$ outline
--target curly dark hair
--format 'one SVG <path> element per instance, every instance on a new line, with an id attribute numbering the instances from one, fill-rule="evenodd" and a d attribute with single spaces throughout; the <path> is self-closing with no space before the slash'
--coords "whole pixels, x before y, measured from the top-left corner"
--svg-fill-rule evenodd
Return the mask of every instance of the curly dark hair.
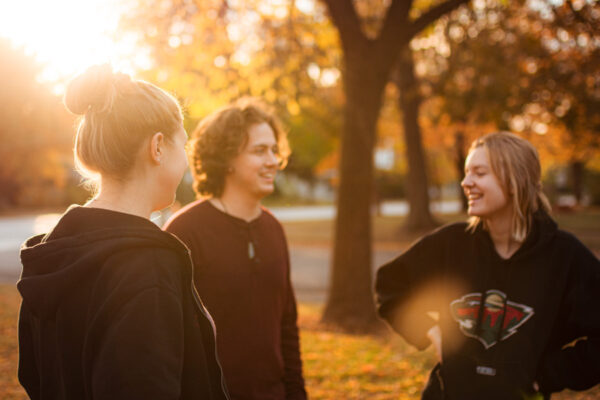
<path id="1" fill-rule="evenodd" d="M 194 180 L 194 189 L 198 197 L 207 196 L 219 197 L 223 193 L 225 181 L 231 162 L 241 151 L 248 141 L 248 129 L 254 125 L 262 123 L 268 123 L 274 133 L 278 146 L 281 170 L 285 167 L 290 152 L 286 134 L 281 125 L 280 121 L 275 115 L 261 100 L 254 98 L 242 98 L 232 104 L 218 110 L 203 119 L 192 133 L 189 149 L 190 166 Z"/>

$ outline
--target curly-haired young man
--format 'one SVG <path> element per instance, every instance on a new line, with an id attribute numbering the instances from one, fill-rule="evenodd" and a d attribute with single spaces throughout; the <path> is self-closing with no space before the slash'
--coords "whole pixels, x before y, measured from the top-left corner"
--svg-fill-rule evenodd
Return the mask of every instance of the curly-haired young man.
<path id="1" fill-rule="evenodd" d="M 246 99 L 219 110 L 204 119 L 193 133 L 190 162 L 194 178 L 194 188 L 198 195 L 209 198 L 191 203 L 174 215 L 164 228 L 176 235 L 190 248 L 195 268 L 195 283 L 218 328 L 217 345 L 224 373 L 232 399 L 306 399 L 300 354 L 295 297 L 290 282 L 289 256 L 284 232 L 280 224 L 261 204 L 261 200 L 273 191 L 276 172 L 285 165 L 289 151 L 285 134 L 275 116 L 256 100 Z"/>

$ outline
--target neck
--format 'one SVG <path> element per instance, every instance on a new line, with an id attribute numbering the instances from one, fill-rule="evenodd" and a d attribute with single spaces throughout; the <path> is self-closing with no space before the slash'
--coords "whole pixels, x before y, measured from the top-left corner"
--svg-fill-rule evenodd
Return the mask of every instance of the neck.
<path id="1" fill-rule="evenodd" d="M 98 194 L 84 205 L 87 207 L 101 208 L 139 216 L 148 219 L 153 211 L 153 207 L 148 197 L 144 195 L 143 185 L 135 180 L 125 182 L 104 178 L 102 178 Z"/>
<path id="2" fill-rule="evenodd" d="M 226 187 L 223 193 L 220 197 L 214 198 L 210 201 L 223 211 L 233 216 L 249 222 L 257 217 L 262 213 L 260 200 L 246 193 L 241 193 L 230 189 L 229 191 Z"/>
<path id="3" fill-rule="evenodd" d="M 517 241 L 513 238 L 511 222 L 512 220 L 512 214 L 510 215 L 505 215 L 494 218 L 485 219 L 485 225 L 488 230 L 493 243 L 496 250 L 501 257 L 506 259 L 511 257 L 518 249 L 522 243 Z"/>

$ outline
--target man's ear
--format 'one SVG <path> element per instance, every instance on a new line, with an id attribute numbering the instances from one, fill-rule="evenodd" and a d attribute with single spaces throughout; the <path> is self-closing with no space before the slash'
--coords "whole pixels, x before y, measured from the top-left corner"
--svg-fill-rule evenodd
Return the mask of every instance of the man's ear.
<path id="1" fill-rule="evenodd" d="M 153 162 L 157 165 L 161 164 L 164 156 L 165 138 L 164 133 L 158 132 L 151 137 L 150 142 L 150 157 Z"/>

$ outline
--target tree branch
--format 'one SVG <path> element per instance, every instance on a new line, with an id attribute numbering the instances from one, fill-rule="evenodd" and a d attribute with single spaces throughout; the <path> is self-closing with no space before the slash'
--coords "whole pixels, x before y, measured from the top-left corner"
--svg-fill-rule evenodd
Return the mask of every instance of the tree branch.
<path id="1" fill-rule="evenodd" d="M 573 5 L 572 0 L 566 0 L 566 4 L 569 9 L 574 16 L 574 18 L 583 24 L 587 27 L 589 31 L 593 31 L 592 25 L 590 23 L 586 18 L 581 15 L 581 13 L 576 10 L 575 9 Z M 553 9 L 555 9 L 554 5 L 553 7 L 552 5 Z M 591 5 L 586 5 L 589 6 Z M 556 16 L 556 11 L 555 14 Z"/>
<path id="2" fill-rule="evenodd" d="M 222 19 L 224 18 L 227 11 L 231 8 L 228 0 L 223 0 L 223 1 L 220 8 L 219 6 L 218 15 L 218 16 L 221 20 Z"/>
<path id="3" fill-rule="evenodd" d="M 348 46 L 352 46 L 351 43 L 357 43 L 361 41 L 365 41 L 366 37 L 362 31 L 359 18 L 353 5 L 351 0 L 322 0 L 326 5 L 329 11 L 330 17 L 334 24 L 338 29 L 342 46 L 345 48 Z"/>
<path id="4" fill-rule="evenodd" d="M 379 37 L 382 42 L 385 42 L 389 40 L 398 40 L 398 36 L 400 36 L 403 29 L 407 27 L 409 20 L 408 16 L 414 0 L 393 0 L 386 13 L 385 19 Z"/>
<path id="5" fill-rule="evenodd" d="M 429 25 L 444 15 L 456 9 L 460 6 L 469 2 L 471 0 L 449 0 L 432 8 L 431 8 L 412 23 L 409 29 L 409 34 L 411 38 L 415 36 Z"/>

